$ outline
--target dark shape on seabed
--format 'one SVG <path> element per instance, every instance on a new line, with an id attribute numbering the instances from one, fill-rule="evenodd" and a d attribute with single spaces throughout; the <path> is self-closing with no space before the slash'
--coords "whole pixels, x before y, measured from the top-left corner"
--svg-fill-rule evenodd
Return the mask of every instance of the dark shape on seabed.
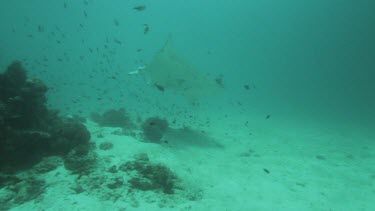
<path id="1" fill-rule="evenodd" d="M 99 145 L 99 149 L 104 150 L 104 151 L 109 150 L 113 148 L 113 144 L 112 143 L 107 141 L 108 142 L 104 142 Z"/>
<path id="2" fill-rule="evenodd" d="M 125 172 L 133 172 L 131 179 L 129 179 L 130 186 L 135 189 L 146 191 L 151 190 L 162 190 L 166 194 L 173 194 L 176 184 L 177 178 L 173 172 L 167 167 L 161 164 L 157 164 L 150 162 L 148 155 L 146 153 L 142 153 L 137 155 L 134 161 L 129 161 L 123 164 L 118 169 Z"/>
<path id="3" fill-rule="evenodd" d="M 100 114 L 95 112 L 91 114 L 91 119 L 95 122 L 97 123 L 101 126 L 110 127 L 114 127 L 133 128 L 134 124 L 131 120 L 125 109 L 122 108 L 117 110 L 113 109 L 108 110 L 102 114 Z"/>
<path id="4" fill-rule="evenodd" d="M 27 202 L 33 200 L 37 200 L 41 198 L 47 187 L 47 185 L 44 179 L 37 178 L 33 176 L 27 176 L 29 177 L 20 178 L 12 175 L 13 178 L 17 178 L 7 185 L 7 188 L 4 188 L 0 197 L 0 210 L 9 210 L 13 207 Z"/>
<path id="5" fill-rule="evenodd" d="M 65 158 L 64 162 L 64 166 L 66 169 L 71 171 L 72 173 L 77 174 L 80 176 L 89 174 L 94 167 L 95 167 L 97 159 L 97 154 L 92 151 L 93 145 L 86 146 L 82 145 L 71 150 Z"/>
<path id="6" fill-rule="evenodd" d="M 159 143 L 168 129 L 168 122 L 165 120 L 158 117 L 151 117 L 153 118 L 148 118 L 144 123 L 143 121 L 142 128 L 143 134 L 146 141 L 154 142 L 155 143 Z"/>

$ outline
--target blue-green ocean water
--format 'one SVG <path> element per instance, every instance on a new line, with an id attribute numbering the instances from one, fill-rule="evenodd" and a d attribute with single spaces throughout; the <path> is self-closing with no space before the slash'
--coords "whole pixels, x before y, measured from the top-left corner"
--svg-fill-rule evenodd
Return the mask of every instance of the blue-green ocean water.
<path id="1" fill-rule="evenodd" d="M 148 116 L 156 114 L 169 119 L 181 117 L 185 121 L 191 117 L 204 121 L 211 113 L 224 117 L 223 121 L 239 121 L 238 116 L 252 119 L 269 115 L 284 122 L 293 121 L 302 126 L 306 122 L 317 124 L 341 125 L 368 133 L 368 137 L 373 137 L 375 114 L 375 1 L 367 0 L 352 1 L 346 0 L 310 0 L 302 1 L 292 0 L 280 1 L 274 0 L 254 1 L 236 0 L 232 1 L 222 0 L 160 0 L 156 1 L 114 0 L 57 0 L 53 1 L 41 0 L 2 0 L 0 4 L 0 67 L 2 71 L 14 60 L 21 60 L 28 71 L 29 76 L 42 79 L 49 87 L 48 97 L 49 107 L 60 109 L 62 114 L 78 114 L 87 117 L 91 112 L 124 107 L 130 114 Z M 155 54 L 162 48 L 170 34 L 177 52 L 204 72 L 214 76 L 222 76 L 224 87 L 218 94 L 202 99 L 200 106 L 193 106 L 179 95 L 169 91 L 161 92 L 141 77 L 127 74 L 150 62 Z M 139 5 L 146 5 L 145 10 L 139 11 L 132 8 Z M 251 89 L 244 89 L 247 84 Z"/>
<path id="2" fill-rule="evenodd" d="M 214 75 L 222 75 L 226 85 L 225 96 L 218 101 L 227 106 L 229 101 L 241 101 L 246 106 L 285 112 L 289 115 L 296 115 L 300 112 L 330 118 L 343 118 L 347 121 L 354 120 L 369 124 L 374 120 L 374 110 L 375 100 L 374 91 L 375 18 L 373 14 L 374 2 L 364 0 L 356 2 L 348 1 L 237 1 L 230 2 L 222 0 L 214 1 L 99 1 L 92 0 L 80 1 L 20 1 L 1 1 L 0 14 L 1 35 L 0 46 L 1 55 L 0 63 L 3 70 L 13 59 L 23 61 L 31 75 L 42 78 L 51 87 L 49 101 L 53 106 L 68 112 L 89 112 L 96 109 L 98 103 L 110 107 L 118 102 L 127 104 L 128 107 L 138 107 L 132 95 L 137 95 L 142 103 L 156 94 L 145 87 L 141 93 L 138 88 L 145 85 L 135 79 L 128 79 L 125 74 L 150 61 L 152 57 L 163 45 L 169 34 L 173 36 L 174 43 L 178 51 L 186 58 L 201 69 Z M 251 94 L 244 92 L 243 84 L 255 86 Z M 137 11 L 132 7 L 145 4 L 147 8 L 143 11 Z M 149 31 L 144 35 L 144 24 L 149 25 Z"/>

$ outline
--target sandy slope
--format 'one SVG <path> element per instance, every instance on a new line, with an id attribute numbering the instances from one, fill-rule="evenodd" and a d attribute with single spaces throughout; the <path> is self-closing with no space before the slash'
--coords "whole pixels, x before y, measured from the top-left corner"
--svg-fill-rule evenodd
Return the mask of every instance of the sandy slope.
<path id="1" fill-rule="evenodd" d="M 349 130 L 321 124 L 299 125 L 271 119 L 263 122 L 251 122 L 248 127 L 252 130 L 245 130 L 238 121 L 233 123 L 219 123 L 208 129 L 205 135 L 212 137 L 215 144 L 207 145 L 187 140 L 176 140 L 174 136 L 167 136 L 168 144 L 156 144 L 140 142 L 131 137 L 112 134 L 117 128 L 100 128 L 91 122 L 87 124 L 97 145 L 106 141 L 113 143 L 113 149 L 105 151 L 97 148 L 100 160 L 100 167 L 95 174 L 111 177 L 102 171 L 109 166 L 122 163 L 133 158 L 136 154 L 146 152 L 153 162 L 162 163 L 172 169 L 182 181 L 184 189 L 171 196 L 161 193 L 137 191 L 131 195 L 124 193 L 116 200 L 104 200 L 103 194 L 96 191 L 77 194 L 71 189 L 77 176 L 71 174 L 62 167 L 45 175 L 49 186 L 45 194 L 36 200 L 24 204 L 11 210 L 375 210 L 375 203 L 371 203 L 375 197 L 375 150 L 374 137 L 354 128 Z M 104 137 L 98 138 L 98 133 Z"/>

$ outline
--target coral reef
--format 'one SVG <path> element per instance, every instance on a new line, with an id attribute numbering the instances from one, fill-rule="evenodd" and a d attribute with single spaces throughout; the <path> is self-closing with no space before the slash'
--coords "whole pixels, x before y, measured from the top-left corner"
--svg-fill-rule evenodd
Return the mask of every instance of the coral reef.
<path id="1" fill-rule="evenodd" d="M 130 183 L 131 187 L 137 189 L 146 191 L 147 190 L 162 190 L 166 194 L 174 194 L 175 183 L 177 178 L 170 169 L 165 166 L 158 164 L 151 163 L 146 153 L 144 153 L 137 156 L 135 160 L 127 162 L 119 167 L 119 170 L 130 173 L 135 172 L 132 177 L 128 182 Z"/>
<path id="2" fill-rule="evenodd" d="M 165 133 L 168 129 L 168 122 L 165 120 L 158 117 L 153 117 L 146 119 L 147 120 L 142 123 L 142 129 L 144 137 L 146 141 L 158 143 L 163 137 Z"/>
<path id="3" fill-rule="evenodd" d="M 39 79 L 27 79 L 26 72 L 23 68 L 20 62 L 15 62 L 8 67 L 4 74 L 0 74 L 0 126 L 8 126 L 14 129 L 36 129 L 47 126 L 45 120 L 49 114 L 49 113 L 45 105 L 46 100 L 45 95 L 47 88 Z"/>
<path id="4" fill-rule="evenodd" d="M 109 150 L 113 148 L 113 144 L 110 142 L 104 142 L 99 145 L 99 149 L 104 150 Z"/>
<path id="5" fill-rule="evenodd" d="M 117 127 L 130 128 L 134 127 L 134 124 L 126 112 L 124 108 L 116 110 L 115 109 L 111 109 L 107 111 L 102 114 L 96 113 L 92 113 L 91 115 L 91 119 L 95 122 L 99 124 L 100 126 L 113 127 Z"/>
<path id="6" fill-rule="evenodd" d="M 72 171 L 72 173 L 80 175 L 80 176 L 85 175 L 90 173 L 93 168 L 96 164 L 97 158 L 97 154 L 92 151 L 89 147 L 82 145 L 80 146 L 75 148 L 69 152 L 64 161 L 64 167 L 68 170 Z"/>
<path id="7" fill-rule="evenodd" d="M 76 120 L 59 118 L 57 111 L 49 110 L 46 106 L 46 99 L 45 94 L 48 90 L 46 85 L 40 79 L 28 79 L 26 71 L 22 66 L 20 62 L 13 62 L 4 73 L 0 74 L 0 172 L 5 172 L 9 173 L 24 169 L 28 169 L 41 161 L 44 157 L 56 155 L 66 156 L 71 150 L 77 147 L 87 147 L 90 139 L 90 134 L 84 125 Z"/>
<path id="8" fill-rule="evenodd" d="M 8 175 L 8 183 L 6 187 L 0 190 L 0 210 L 7 210 L 14 206 L 22 204 L 28 201 L 42 197 L 43 192 L 44 193 L 47 186 L 44 180 L 31 176 L 20 178 L 13 175 L 10 180 Z"/>
<path id="9" fill-rule="evenodd" d="M 90 141 L 91 135 L 83 124 L 85 119 L 81 117 L 65 118 L 60 117 L 57 111 L 48 109 L 46 105 L 47 99 L 45 95 L 48 89 L 46 85 L 39 79 L 29 79 L 20 62 L 13 62 L 4 73 L 0 73 L 0 210 L 6 210 L 32 200 L 37 201 L 42 199 L 46 189 L 57 183 L 64 186 L 78 194 L 85 192 L 92 194 L 104 200 L 110 200 L 114 202 L 121 200 L 134 207 L 139 206 L 141 196 L 148 199 L 151 195 L 153 200 L 158 200 L 161 208 L 174 200 L 180 198 L 191 200 L 199 200 L 202 196 L 201 190 L 191 190 L 190 185 L 186 190 L 182 185 L 182 181 L 166 165 L 151 162 L 147 154 L 140 154 L 133 160 L 123 162 L 111 161 L 109 157 L 99 157 L 95 150 L 95 145 Z M 134 124 L 124 109 L 113 109 L 101 114 L 94 114 L 90 117 L 101 126 L 119 127 L 120 133 L 138 137 L 142 136 L 145 141 L 159 144 L 169 129 L 167 121 L 158 117 L 149 118 L 142 122 L 141 119 Z M 113 144 L 108 141 L 100 141 L 99 150 L 112 150 Z M 74 174 L 75 181 L 68 180 L 62 185 L 59 179 Z M 62 170 L 63 165 L 68 172 Z M 45 175 L 54 175 L 50 177 Z M 103 136 L 100 132 L 99 136 Z"/>
<path id="10" fill-rule="evenodd" d="M 92 146 L 89 141 L 90 139 L 90 134 L 86 128 L 79 120 L 71 118 L 60 118 L 57 111 L 49 110 L 46 105 L 47 99 L 45 95 L 48 89 L 46 85 L 39 79 L 28 79 L 26 72 L 20 62 L 13 62 L 4 73 L 0 74 L 0 210 L 5 210 L 9 208 L 41 197 L 47 186 L 45 180 L 37 177 L 62 166 L 63 161 L 66 168 L 74 173 L 81 174 L 87 173 L 91 167 L 95 164 L 96 157 L 92 150 Z"/>

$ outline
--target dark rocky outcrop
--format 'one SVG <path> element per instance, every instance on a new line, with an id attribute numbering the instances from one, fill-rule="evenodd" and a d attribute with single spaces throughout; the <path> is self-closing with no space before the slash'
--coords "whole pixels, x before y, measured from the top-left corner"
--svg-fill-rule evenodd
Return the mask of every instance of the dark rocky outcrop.
<path id="1" fill-rule="evenodd" d="M 144 121 L 141 127 L 142 127 L 143 134 L 146 141 L 158 143 L 161 140 L 168 129 L 168 123 L 166 120 L 156 117 L 152 117 L 147 119 Z"/>
<path id="2" fill-rule="evenodd" d="M 46 85 L 40 80 L 27 78 L 26 70 L 22 66 L 20 62 L 13 62 L 4 73 L 0 74 L 0 173 L 3 172 L 9 173 L 30 168 L 39 162 L 45 157 L 54 155 L 65 156 L 72 150 L 78 147 L 87 147 L 90 139 L 90 134 L 84 125 L 78 121 L 73 119 L 66 119 L 59 117 L 58 112 L 47 108 L 46 103 L 47 99 L 45 95 L 48 89 Z"/>

